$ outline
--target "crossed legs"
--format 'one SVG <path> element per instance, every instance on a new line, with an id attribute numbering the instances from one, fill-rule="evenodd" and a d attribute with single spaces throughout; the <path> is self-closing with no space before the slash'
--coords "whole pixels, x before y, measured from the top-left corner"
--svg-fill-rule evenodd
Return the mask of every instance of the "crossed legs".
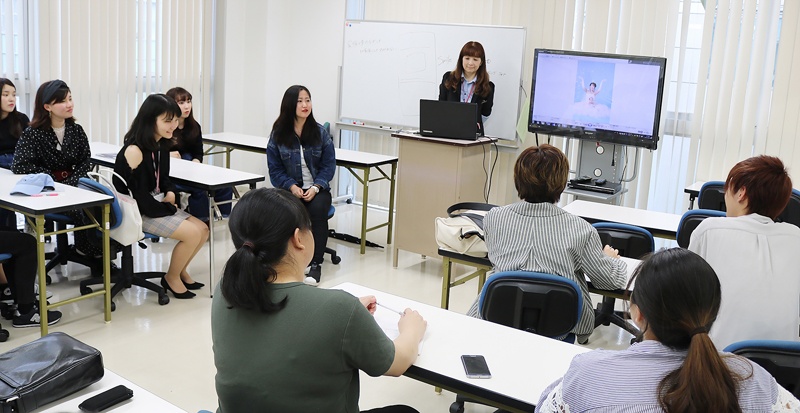
<path id="1" fill-rule="evenodd" d="M 179 294 L 188 291 L 183 283 L 191 284 L 195 282 L 186 270 L 188 265 L 208 239 L 209 235 L 209 230 L 206 224 L 194 217 L 190 217 L 184 220 L 178 228 L 170 237 L 179 241 L 173 250 L 169 267 L 167 272 L 165 278 L 170 287 L 174 292 Z"/>

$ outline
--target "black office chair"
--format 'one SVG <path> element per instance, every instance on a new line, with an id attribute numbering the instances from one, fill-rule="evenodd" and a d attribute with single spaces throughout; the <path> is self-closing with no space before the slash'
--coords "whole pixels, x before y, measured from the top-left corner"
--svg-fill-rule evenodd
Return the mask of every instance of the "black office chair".
<path id="1" fill-rule="evenodd" d="M 688 248 L 691 234 L 704 219 L 711 217 L 722 217 L 726 216 L 725 212 L 715 210 L 701 209 L 697 209 L 693 210 L 690 210 L 684 213 L 679 223 L 678 229 L 676 233 L 676 239 L 679 246 L 683 248 Z"/>
<path id="2" fill-rule="evenodd" d="M 731 344 L 723 350 L 745 357 L 758 364 L 770 373 L 775 379 L 777 383 L 789 391 L 796 397 L 800 398 L 800 342 L 773 340 L 746 340 Z"/>
<path id="3" fill-rule="evenodd" d="M 705 209 L 721 211 L 726 211 L 726 207 L 724 197 L 724 181 L 707 181 L 701 188 L 698 197 L 698 209 Z"/>
<path id="4" fill-rule="evenodd" d="M 648 231 L 640 227 L 626 224 L 602 222 L 593 224 L 599 235 L 603 245 L 609 245 L 618 250 L 621 256 L 636 259 L 640 259 L 647 254 L 652 253 L 655 247 L 653 235 Z M 627 321 L 630 317 L 626 313 L 614 311 L 615 297 L 604 295 L 602 301 L 598 304 L 595 313 L 595 328 L 601 325 L 607 326 L 614 324 L 635 336 L 639 334 L 639 330 Z M 590 291 L 597 292 L 593 285 L 589 284 Z M 620 290 L 618 295 L 622 296 L 625 292 Z"/>
<path id="5" fill-rule="evenodd" d="M 783 212 L 778 216 L 777 221 L 790 223 L 800 227 L 800 193 L 797 189 L 793 189 L 790 197 L 789 202 Z"/>
<path id="6" fill-rule="evenodd" d="M 112 299 L 121 291 L 134 285 L 148 289 L 158 294 L 158 303 L 165 306 L 170 300 L 166 292 L 161 286 L 151 282 L 147 279 L 164 277 L 165 272 L 144 272 L 134 273 L 132 249 L 133 245 L 124 246 L 112 241 L 113 254 L 122 251 L 121 269 L 116 275 L 112 275 L 113 286 L 111 292 Z M 111 205 L 110 222 L 110 230 L 120 226 L 123 215 L 117 198 L 111 189 L 89 178 L 80 178 L 78 187 L 115 197 Z M 104 280 L 102 274 L 98 276 L 93 276 L 80 282 L 80 292 L 83 296 L 92 292 L 90 285 L 103 284 Z M 145 239 L 159 238 L 154 235 L 145 233 Z M 112 311 L 115 311 L 115 304 L 112 300 Z M 146 248 L 140 243 L 141 247 Z"/>
<path id="7" fill-rule="evenodd" d="M 479 299 L 479 311 L 484 320 L 570 343 L 575 343 L 575 334 L 571 332 L 581 318 L 583 296 L 577 283 L 569 279 L 551 274 L 522 271 L 507 271 L 494 274 L 488 279 L 481 292 Z M 464 402 L 475 402 L 459 395 L 449 409 L 450 413 L 464 413 Z"/>

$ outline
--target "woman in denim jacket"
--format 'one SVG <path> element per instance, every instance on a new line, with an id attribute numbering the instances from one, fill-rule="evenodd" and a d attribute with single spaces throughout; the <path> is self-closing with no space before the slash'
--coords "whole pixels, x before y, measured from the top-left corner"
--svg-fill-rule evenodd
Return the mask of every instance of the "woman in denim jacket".
<path id="1" fill-rule="evenodd" d="M 312 230 L 314 241 L 314 253 L 306 282 L 315 286 L 320 280 L 323 256 L 328 236 L 328 211 L 331 205 L 330 182 L 335 172 L 335 156 L 334 147 L 330 134 L 313 118 L 312 105 L 309 91 L 305 86 L 293 85 L 286 90 L 281 103 L 279 116 L 274 123 L 267 149 L 267 160 L 271 184 L 275 187 L 288 190 L 296 197 L 302 200 L 308 211 L 312 222 Z"/>

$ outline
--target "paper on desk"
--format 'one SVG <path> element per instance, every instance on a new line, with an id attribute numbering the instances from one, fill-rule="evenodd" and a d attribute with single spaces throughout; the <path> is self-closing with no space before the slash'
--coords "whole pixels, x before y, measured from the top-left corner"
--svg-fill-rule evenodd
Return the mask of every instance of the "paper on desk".
<path id="1" fill-rule="evenodd" d="M 381 306 L 377 306 L 374 316 L 377 323 L 390 340 L 395 340 L 399 335 L 398 322 L 401 316 L 395 312 Z M 427 329 L 419 345 L 418 354 L 422 354 L 425 339 L 428 335 Z M 391 307 L 393 308 L 400 308 L 399 307 Z"/>

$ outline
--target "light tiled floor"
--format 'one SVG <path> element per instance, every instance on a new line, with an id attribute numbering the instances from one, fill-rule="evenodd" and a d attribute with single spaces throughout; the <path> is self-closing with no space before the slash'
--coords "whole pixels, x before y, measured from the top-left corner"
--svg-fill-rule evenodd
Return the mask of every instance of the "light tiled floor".
<path id="1" fill-rule="evenodd" d="M 155 293 L 135 287 L 115 298 L 116 309 L 109 324 L 103 323 L 101 299 L 88 300 L 62 307 L 64 318 L 50 331 L 62 331 L 101 350 L 106 367 L 189 412 L 217 408 L 214 381 L 215 370 L 211 345 L 209 287 L 200 290 L 199 296 L 190 300 L 171 299 L 168 305 L 159 307 Z M 368 248 L 366 255 L 359 255 L 358 245 L 332 240 L 328 242 L 342 257 L 341 265 L 333 265 L 327 261 L 323 267 L 322 288 L 345 282 L 353 282 L 425 303 L 438 306 L 441 292 L 440 259 L 401 252 L 398 268 L 391 268 L 392 248 Z M 364 409 L 398 403 L 408 404 L 423 412 L 446 412 L 454 399 L 453 393 L 436 394 L 431 386 L 406 378 L 370 377 L 362 374 L 360 407 Z M 78 265 L 70 264 L 51 272 L 55 279 L 50 288 L 55 294 L 54 301 L 78 295 L 78 281 L 88 275 L 88 270 Z M 173 243 L 170 239 L 158 243 L 147 242 L 147 250 L 135 248 L 135 268 L 140 271 L 166 269 Z M 588 347 L 626 348 L 631 336 L 617 327 L 599 327 L 592 336 Z M 330 226 L 343 233 L 357 234 L 360 222 L 360 205 L 337 205 L 336 215 Z M 215 224 L 216 271 L 218 275 L 233 248 L 227 228 L 227 220 Z M 451 310 L 465 313 L 477 293 L 477 280 L 451 290 Z M 39 329 L 10 329 L 10 322 L 4 320 L 3 325 L 12 334 L 8 341 L 0 344 L 0 350 L 4 351 L 38 338 Z M 208 283 L 208 250 L 206 246 L 190 266 L 190 272 L 197 280 Z M 370 233 L 367 239 L 385 246 L 385 230 Z M 385 219 L 385 212 L 370 209 L 369 222 Z M 495 410 L 484 406 L 467 405 L 467 412 L 490 412 Z"/>

